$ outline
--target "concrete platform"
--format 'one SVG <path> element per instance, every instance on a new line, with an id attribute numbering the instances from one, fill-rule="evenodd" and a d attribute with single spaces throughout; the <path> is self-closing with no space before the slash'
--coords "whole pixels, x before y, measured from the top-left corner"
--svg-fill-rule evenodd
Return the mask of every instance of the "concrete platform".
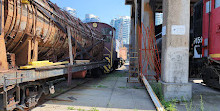
<path id="1" fill-rule="evenodd" d="M 69 110 L 82 111 L 154 111 L 156 110 L 152 101 L 144 87 L 141 84 L 137 83 L 127 83 L 127 67 L 123 66 L 123 67 L 111 74 L 105 76 L 101 78 L 92 80 L 63 94 L 57 97 L 53 100 L 51 100 L 42 105 L 39 106 L 32 110 L 33 111 L 65 111 Z"/>
<path id="2" fill-rule="evenodd" d="M 193 108 L 187 108 L 190 109 L 193 111 L 201 111 L 201 107 L 204 107 L 204 111 L 220 111 L 220 104 L 219 106 L 220 98 L 220 90 L 218 89 L 211 88 L 202 83 L 204 81 L 201 79 L 192 78 L 191 77 L 190 82 L 192 85 L 192 98 L 191 102 L 188 102 L 188 107 L 189 107 L 192 102 L 192 107 Z M 177 104 L 177 107 L 178 111 L 186 111 L 186 103 L 179 103 L 181 104 Z M 201 95 L 202 97 L 202 104 L 204 105 L 201 105 Z"/>

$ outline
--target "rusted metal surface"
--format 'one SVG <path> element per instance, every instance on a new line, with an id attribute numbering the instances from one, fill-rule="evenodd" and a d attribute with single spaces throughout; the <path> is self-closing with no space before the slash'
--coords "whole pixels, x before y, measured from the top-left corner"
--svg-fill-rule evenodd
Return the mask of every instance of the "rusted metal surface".
<path id="1" fill-rule="evenodd" d="M 104 47 L 103 41 L 103 37 L 100 32 L 99 32 L 88 25 L 83 23 L 79 19 L 72 16 L 67 12 L 62 10 L 55 4 L 47 0 L 30 0 L 30 4 L 25 4 L 21 3 L 21 0 L 5 0 L 1 6 L 3 7 L 2 14 L 2 24 L 3 30 L 0 39 L 1 44 L 0 47 L 1 48 L 0 55 L 6 55 L 6 51 L 10 53 L 15 54 L 16 62 L 17 66 L 25 65 L 31 61 L 44 60 L 48 60 L 56 62 L 64 58 L 69 57 L 68 50 L 68 45 L 67 26 L 71 27 L 70 28 L 70 35 L 72 39 L 72 52 L 74 59 L 89 59 L 93 61 L 104 59 L 102 58 L 96 58 L 97 55 L 101 55 L 103 47 Z M 7 61 L 5 57 L 2 56 L 0 59 L 0 69 L 8 69 Z M 93 46 L 91 50 L 84 50 L 94 44 L 98 41 L 102 41 L 95 45 L 101 48 L 94 48 Z M 99 54 L 93 54 L 94 50 Z M 81 52 L 85 52 L 78 55 L 76 54 Z"/>
<path id="2" fill-rule="evenodd" d="M 6 49 L 4 36 L 4 32 L 2 30 L 4 26 L 3 22 L 4 24 L 4 9 L 3 11 L 4 7 L 4 4 L 3 6 L 4 0 L 1 0 L 0 3 L 1 3 L 0 6 L 0 14 L 1 12 L 0 21 L 0 31 L 1 29 L 0 38 L 0 56 L 1 54 L 0 61 L 0 70 L 4 70 L 3 71 L 8 69 L 8 66 L 6 53 Z"/>

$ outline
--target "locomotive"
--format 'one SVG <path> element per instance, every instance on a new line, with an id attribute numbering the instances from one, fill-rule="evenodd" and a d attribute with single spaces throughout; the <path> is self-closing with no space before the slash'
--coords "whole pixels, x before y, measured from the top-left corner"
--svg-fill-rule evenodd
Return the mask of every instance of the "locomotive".
<path id="1" fill-rule="evenodd" d="M 103 23 L 99 22 L 89 22 L 91 23 L 86 23 L 90 26 L 99 31 L 103 35 L 105 39 L 104 46 L 104 58 L 109 62 L 108 66 L 105 66 L 104 68 L 104 72 L 107 73 L 108 73 L 115 70 L 116 69 L 117 69 L 120 64 L 120 58 L 117 58 L 116 45 L 116 41 L 115 37 L 116 29 L 108 24 Z"/>
<path id="2" fill-rule="evenodd" d="M 207 86 L 209 86 L 220 89 L 220 43 L 219 45 L 220 37 L 220 0 L 201 0 L 194 6 L 193 27 L 192 26 L 194 34 L 193 32 L 191 39 L 191 52 L 192 54 L 190 64 L 190 74 L 192 75 L 199 74 L 202 78 L 204 82 Z"/>

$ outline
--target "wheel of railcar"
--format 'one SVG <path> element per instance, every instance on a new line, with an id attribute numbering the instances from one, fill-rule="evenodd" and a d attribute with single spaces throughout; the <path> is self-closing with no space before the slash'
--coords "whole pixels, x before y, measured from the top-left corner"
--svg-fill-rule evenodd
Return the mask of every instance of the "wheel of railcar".
<path id="1" fill-rule="evenodd" d="M 103 71 L 101 68 L 95 68 L 97 69 L 92 69 L 91 72 L 92 77 L 97 78 L 101 77 L 101 74 L 102 76 L 104 72 Z"/>
<path id="2" fill-rule="evenodd" d="M 205 84 L 208 86 L 220 89 L 219 78 L 215 71 L 213 71 L 215 70 L 209 67 L 206 68 L 203 68 L 202 71 L 202 78 Z"/>

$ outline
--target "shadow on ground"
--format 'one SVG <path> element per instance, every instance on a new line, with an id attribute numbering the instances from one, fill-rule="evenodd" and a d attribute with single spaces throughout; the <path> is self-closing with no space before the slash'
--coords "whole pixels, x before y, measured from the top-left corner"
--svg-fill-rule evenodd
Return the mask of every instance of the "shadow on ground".
<path id="1" fill-rule="evenodd" d="M 104 76 L 100 78 L 91 80 L 85 84 L 79 86 L 59 96 L 52 100 L 46 102 L 46 103 L 39 106 L 32 110 L 35 111 L 63 111 L 67 110 L 84 111 L 151 111 L 151 110 L 155 111 L 155 108 L 147 92 L 144 87 L 141 84 L 137 83 L 127 83 L 128 71 L 128 66 L 124 66 L 112 73 Z"/>

